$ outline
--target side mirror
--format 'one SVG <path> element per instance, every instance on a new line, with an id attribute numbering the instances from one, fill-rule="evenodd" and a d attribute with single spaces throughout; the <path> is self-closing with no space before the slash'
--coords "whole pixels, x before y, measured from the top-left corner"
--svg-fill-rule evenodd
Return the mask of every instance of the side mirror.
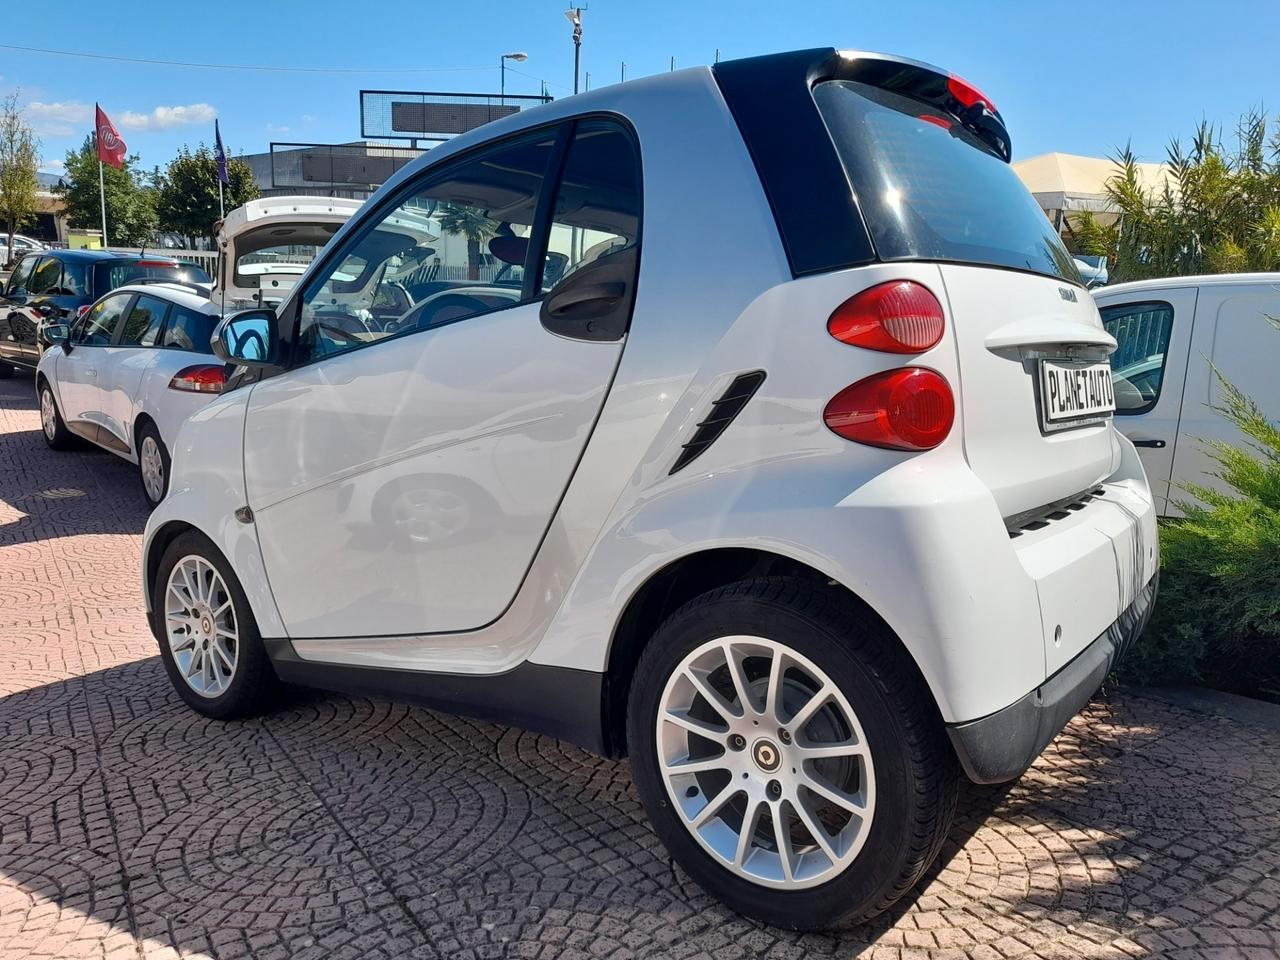
<path id="1" fill-rule="evenodd" d="M 250 309 L 229 315 L 219 322 L 212 333 L 211 346 L 214 354 L 224 362 L 251 368 L 261 368 L 274 365 L 277 358 L 277 344 L 275 335 L 276 313 L 268 309 Z"/>
<path id="2" fill-rule="evenodd" d="M 70 327 L 66 324 L 60 323 L 44 324 L 41 330 L 41 335 L 46 342 L 48 346 L 62 345 L 64 348 L 69 346 Z"/>

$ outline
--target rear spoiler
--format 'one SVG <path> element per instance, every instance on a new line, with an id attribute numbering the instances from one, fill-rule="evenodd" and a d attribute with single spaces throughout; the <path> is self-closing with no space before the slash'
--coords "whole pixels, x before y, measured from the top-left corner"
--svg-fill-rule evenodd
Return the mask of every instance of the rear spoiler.
<path id="1" fill-rule="evenodd" d="M 991 100 L 965 81 L 928 64 L 886 55 L 821 48 L 717 63 L 711 70 L 748 148 L 773 211 L 793 275 L 800 276 L 876 262 L 875 249 L 843 167 L 812 96 L 813 85 L 828 80 L 851 80 L 909 95 L 955 118 L 1006 163 L 1011 158 L 1011 145 L 1003 120 Z"/>

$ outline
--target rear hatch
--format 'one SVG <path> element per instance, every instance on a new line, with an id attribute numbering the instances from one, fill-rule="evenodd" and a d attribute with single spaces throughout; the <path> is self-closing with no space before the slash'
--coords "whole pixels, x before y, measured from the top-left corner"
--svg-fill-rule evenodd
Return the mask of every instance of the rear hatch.
<path id="1" fill-rule="evenodd" d="M 833 79 L 816 83 L 812 94 L 851 184 L 878 261 L 937 261 L 945 289 L 937 292 L 949 307 L 948 331 L 957 349 L 961 383 L 954 385 L 962 422 L 965 454 L 972 469 L 991 490 L 1005 517 L 1044 507 L 1089 489 L 1114 470 L 1107 355 L 1114 347 L 1067 251 L 1043 212 L 1008 164 L 1009 142 L 998 113 L 986 97 L 962 81 L 917 66 L 893 72 L 894 88 L 857 80 Z"/>

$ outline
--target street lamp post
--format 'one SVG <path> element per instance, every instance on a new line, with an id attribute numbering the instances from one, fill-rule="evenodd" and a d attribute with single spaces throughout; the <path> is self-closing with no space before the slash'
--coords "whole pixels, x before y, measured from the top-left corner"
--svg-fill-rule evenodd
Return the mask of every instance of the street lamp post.
<path id="1" fill-rule="evenodd" d="M 574 89 L 576 95 L 579 91 L 579 72 L 582 29 L 581 20 L 581 8 L 574 7 L 565 11 L 565 16 L 573 26 L 573 41 L 575 46 Z"/>
<path id="2" fill-rule="evenodd" d="M 515 52 L 511 53 L 503 54 L 500 60 L 500 95 L 503 103 L 505 103 L 505 64 L 507 60 L 512 60 L 516 62 L 523 62 L 528 59 L 528 55 L 523 52 Z"/>

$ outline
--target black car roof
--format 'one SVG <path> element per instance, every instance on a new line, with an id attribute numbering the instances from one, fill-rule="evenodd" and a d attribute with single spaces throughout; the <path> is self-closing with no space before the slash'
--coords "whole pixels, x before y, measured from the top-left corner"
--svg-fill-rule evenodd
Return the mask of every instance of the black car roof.
<path id="1" fill-rule="evenodd" d="M 66 262 L 99 262 L 147 259 L 151 260 L 178 263 L 176 259 L 171 256 L 163 254 L 143 254 L 87 249 L 57 249 L 53 250 L 30 251 L 24 256 L 51 256 Z"/>

